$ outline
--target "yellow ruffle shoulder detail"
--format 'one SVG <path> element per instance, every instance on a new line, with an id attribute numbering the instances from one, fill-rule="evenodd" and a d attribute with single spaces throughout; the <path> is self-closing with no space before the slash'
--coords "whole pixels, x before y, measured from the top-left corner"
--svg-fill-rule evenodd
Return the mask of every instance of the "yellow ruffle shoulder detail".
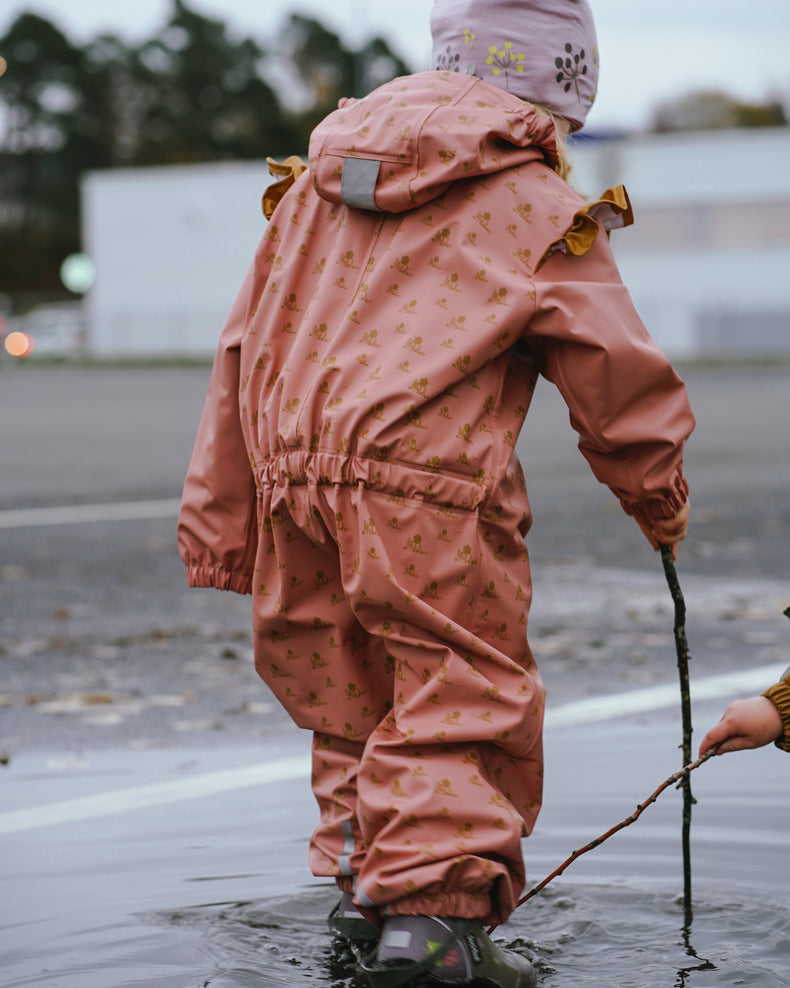
<path id="1" fill-rule="evenodd" d="M 554 251 L 580 256 L 590 250 L 598 234 L 601 222 L 608 235 L 611 230 L 631 225 L 634 219 L 631 205 L 626 189 L 622 184 L 604 192 L 600 198 L 586 205 L 575 213 L 571 225 L 565 234 L 547 247 L 536 266 L 537 271 Z"/>
<path id="2" fill-rule="evenodd" d="M 298 156 L 292 154 L 281 163 L 270 157 L 266 158 L 271 176 L 281 176 L 279 180 L 268 187 L 262 198 L 262 210 L 266 220 L 270 219 L 280 201 L 295 181 L 309 166 Z"/>

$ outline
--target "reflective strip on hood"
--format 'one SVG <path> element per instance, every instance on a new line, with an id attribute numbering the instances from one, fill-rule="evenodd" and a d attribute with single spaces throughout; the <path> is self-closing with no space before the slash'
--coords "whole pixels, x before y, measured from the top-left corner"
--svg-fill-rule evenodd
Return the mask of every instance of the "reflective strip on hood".
<path id="1" fill-rule="evenodd" d="M 381 166 L 381 161 L 365 158 L 349 157 L 344 158 L 342 173 L 341 188 L 341 199 L 346 205 L 363 210 L 377 211 L 374 194 Z"/>
<path id="2" fill-rule="evenodd" d="M 497 173 L 530 161 L 541 161 L 551 167 L 556 163 L 556 139 L 552 118 L 540 114 L 532 105 L 473 76 L 447 72 L 425 72 L 392 80 L 360 100 L 346 100 L 316 128 L 310 140 L 309 161 L 316 191 L 325 201 L 396 214 L 418 207 L 440 196 L 455 182 Z"/>

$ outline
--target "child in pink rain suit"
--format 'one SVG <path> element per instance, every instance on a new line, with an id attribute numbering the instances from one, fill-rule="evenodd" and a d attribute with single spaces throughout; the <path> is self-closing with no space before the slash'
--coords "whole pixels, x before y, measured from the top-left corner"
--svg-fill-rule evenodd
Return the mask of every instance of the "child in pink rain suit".
<path id="1" fill-rule="evenodd" d="M 279 202 L 223 331 L 184 492 L 178 536 L 190 583 L 252 594 L 256 669 L 298 724 L 313 733 L 313 788 L 321 811 L 308 856 L 314 874 L 335 878 L 350 914 L 358 907 L 382 929 L 378 967 L 415 964 L 437 939 L 419 918 L 432 916 L 442 931 L 429 974 L 442 983 L 484 974 L 501 986 L 534 983 L 528 961 L 491 945 L 481 926 L 506 919 L 526 883 L 520 841 L 532 829 L 541 804 L 544 689 L 526 638 L 531 585 L 525 541 L 532 520 L 515 447 L 539 374 L 556 384 L 567 403 L 581 451 L 654 545 L 683 538 L 688 508 L 681 452 L 694 423 L 682 383 L 646 332 L 621 281 L 608 242 L 608 229 L 631 221 L 624 189 L 588 204 L 563 179 L 562 131 L 581 126 L 594 96 L 598 62 L 592 18 L 585 3 L 481 3 L 438 0 L 432 22 L 437 70 L 397 79 L 360 100 L 347 100 L 313 132 L 306 171 L 295 161 L 276 166 Z"/>

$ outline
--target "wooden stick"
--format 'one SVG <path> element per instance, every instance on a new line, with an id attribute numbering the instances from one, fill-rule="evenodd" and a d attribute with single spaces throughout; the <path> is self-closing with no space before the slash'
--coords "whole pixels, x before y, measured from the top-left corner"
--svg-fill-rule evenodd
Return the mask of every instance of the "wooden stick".
<path id="1" fill-rule="evenodd" d="M 661 793 L 670 786 L 688 777 L 690 773 L 716 754 L 719 746 L 715 746 L 704 755 L 692 763 L 685 766 L 662 783 L 649 797 L 639 804 L 633 814 L 611 828 L 599 837 L 583 847 L 575 851 L 554 871 L 542 881 L 523 896 L 516 904 L 516 908 L 527 902 L 544 888 L 554 879 L 560 876 L 566 869 L 570 865 L 582 855 L 597 847 L 616 833 L 635 822 L 648 806 L 655 802 Z M 497 927 L 493 926 L 488 929 L 489 934 Z"/>
<path id="2" fill-rule="evenodd" d="M 685 628 L 686 609 L 670 546 L 660 545 L 663 568 L 674 606 L 674 633 L 680 683 L 683 732 L 682 749 L 684 767 L 665 781 L 642 803 L 638 805 L 634 813 L 585 846 L 575 851 L 553 872 L 523 896 L 516 904 L 516 909 L 533 897 L 583 854 L 597 847 L 613 835 L 636 821 L 645 809 L 657 800 L 658 796 L 669 786 L 680 782 L 683 793 L 683 830 L 682 834 L 683 856 L 685 929 L 691 929 L 692 914 L 690 835 L 692 806 L 695 801 L 691 791 L 690 773 L 718 752 L 719 745 L 715 746 L 696 761 L 691 762 L 692 724 L 688 665 L 690 657 Z M 489 934 L 496 928 L 494 924 L 488 930 Z M 785 613 L 790 617 L 790 607 Z"/>
<path id="3" fill-rule="evenodd" d="M 683 738 L 682 739 L 682 764 L 687 765 L 691 759 L 692 731 L 692 722 L 689 677 L 689 666 L 690 654 L 685 630 L 686 608 L 670 546 L 661 545 L 661 557 L 665 575 L 675 608 L 674 633 L 680 685 Z M 686 925 L 690 926 L 692 919 L 691 851 L 690 842 L 692 807 L 695 802 L 691 789 L 690 774 L 686 774 L 682 781 L 683 801 L 682 847 L 683 859 L 684 891 L 684 908 Z"/>

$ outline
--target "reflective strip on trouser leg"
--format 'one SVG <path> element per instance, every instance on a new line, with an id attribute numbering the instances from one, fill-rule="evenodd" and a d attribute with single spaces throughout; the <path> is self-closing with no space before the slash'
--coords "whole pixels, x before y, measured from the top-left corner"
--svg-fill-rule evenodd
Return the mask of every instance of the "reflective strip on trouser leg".
<path id="1" fill-rule="evenodd" d="M 338 860 L 338 864 L 341 875 L 350 876 L 354 874 L 351 865 L 351 857 L 356 848 L 353 830 L 349 821 L 346 820 L 341 823 L 341 830 L 345 839 L 343 850 Z"/>

